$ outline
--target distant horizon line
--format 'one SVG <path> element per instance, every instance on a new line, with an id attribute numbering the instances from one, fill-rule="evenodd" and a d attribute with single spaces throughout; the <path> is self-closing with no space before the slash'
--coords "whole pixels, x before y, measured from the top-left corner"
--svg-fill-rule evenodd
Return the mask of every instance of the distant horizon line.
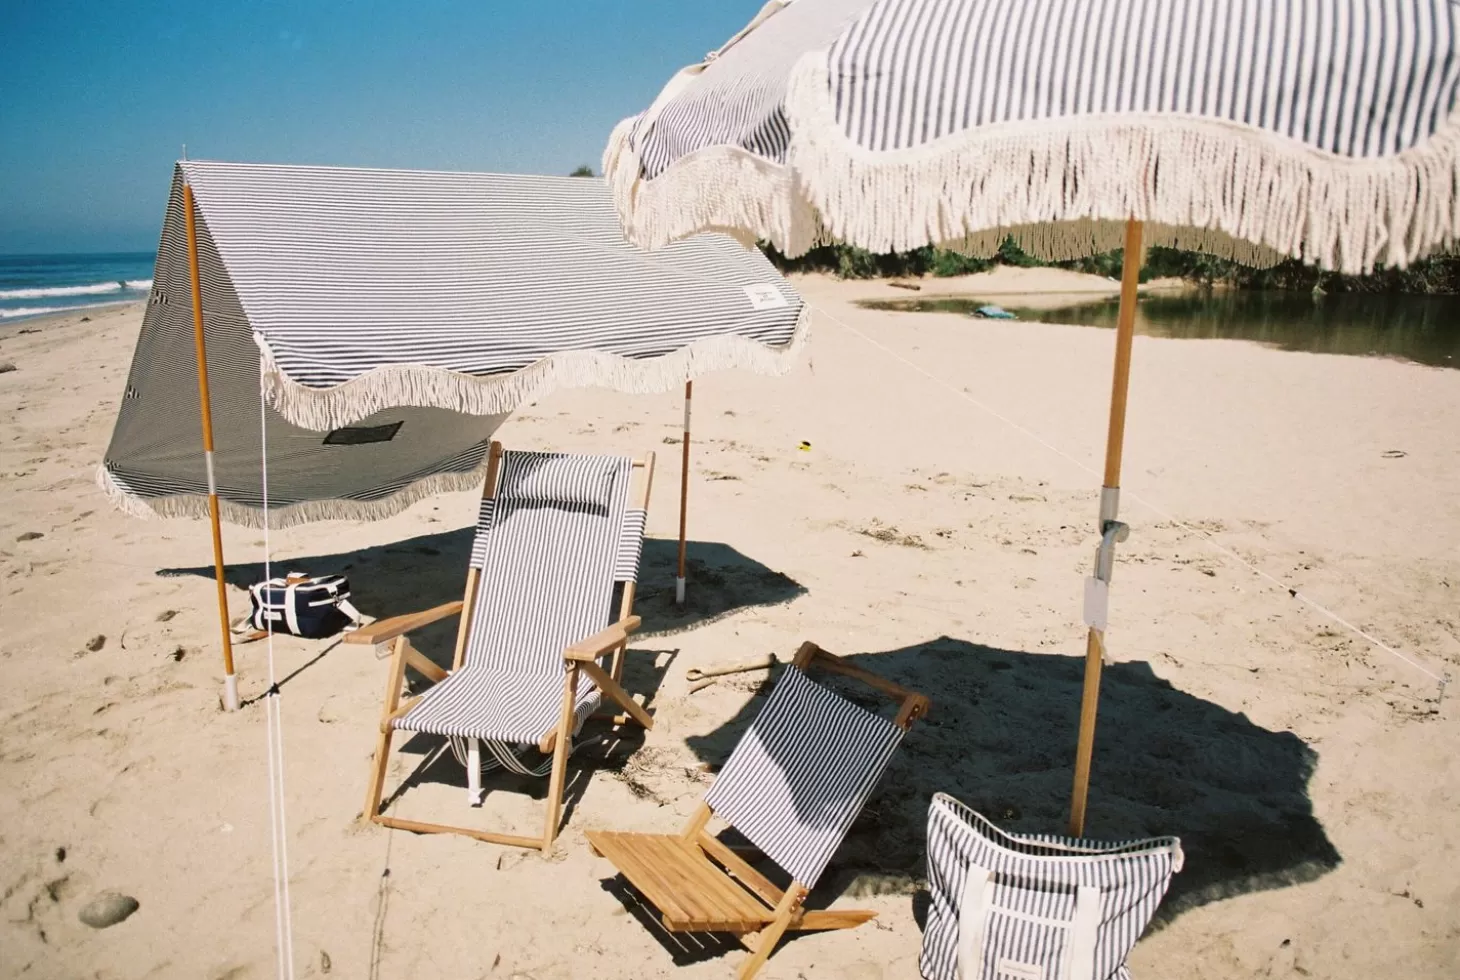
<path id="1" fill-rule="evenodd" d="M 41 252 L 19 251 L 12 252 L 0 250 L 0 259 L 23 258 L 65 258 L 103 256 L 135 256 L 146 255 L 155 256 L 158 248 L 154 247 L 149 249 L 113 249 L 93 251 L 53 251 Z"/>

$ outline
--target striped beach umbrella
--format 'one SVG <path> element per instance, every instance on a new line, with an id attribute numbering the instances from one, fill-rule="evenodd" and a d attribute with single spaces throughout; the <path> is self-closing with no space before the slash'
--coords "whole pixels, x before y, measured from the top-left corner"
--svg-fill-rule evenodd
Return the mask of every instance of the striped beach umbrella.
<path id="1" fill-rule="evenodd" d="M 209 516 L 212 521 L 228 690 L 234 691 L 218 520 L 277 528 L 314 520 L 384 518 L 431 494 L 481 482 L 490 435 L 514 409 L 564 387 L 601 386 L 629 392 L 665 392 L 686 385 L 685 461 L 688 465 L 688 382 L 705 372 L 733 367 L 774 374 L 789 370 L 806 337 L 806 311 L 798 294 L 764 257 L 719 234 L 697 235 L 650 254 L 625 242 L 607 189 L 601 181 L 555 177 L 183 162 L 175 170 L 148 304 L 110 445 L 97 479 L 122 509 L 141 516 Z M 684 576 L 685 485 L 681 486 L 680 594 Z"/>
<path id="2" fill-rule="evenodd" d="M 1125 247 L 1108 444 L 1098 527 L 1102 543 L 1086 597 L 1087 661 L 1070 830 L 1083 832 L 1114 544 L 1129 532 L 1118 519 L 1118 492 L 1139 260 L 1147 244 L 1169 245 L 1265 266 L 1288 256 L 1343 273 L 1364 273 L 1450 249 L 1460 234 L 1460 4 L 1442 0 L 771 0 L 748 27 L 707 59 L 676 74 L 650 108 L 615 128 L 603 160 L 628 239 L 651 249 L 711 227 L 797 255 L 820 243 L 843 242 L 881 253 L 930 245 L 990 256 L 1007 237 L 1045 260 L 1065 259 Z"/>

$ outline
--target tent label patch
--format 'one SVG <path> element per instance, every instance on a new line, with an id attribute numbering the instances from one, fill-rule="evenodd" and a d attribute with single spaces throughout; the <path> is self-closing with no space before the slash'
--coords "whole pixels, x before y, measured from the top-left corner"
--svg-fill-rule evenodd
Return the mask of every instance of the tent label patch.
<path id="1" fill-rule="evenodd" d="M 780 309 L 788 306 L 787 301 L 775 284 L 763 283 L 743 287 L 753 308 L 758 311 Z"/>

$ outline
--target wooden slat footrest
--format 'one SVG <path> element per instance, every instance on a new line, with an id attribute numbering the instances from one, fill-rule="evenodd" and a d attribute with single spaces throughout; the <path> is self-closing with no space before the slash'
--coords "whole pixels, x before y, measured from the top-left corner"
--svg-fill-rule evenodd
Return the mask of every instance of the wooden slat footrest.
<path id="1" fill-rule="evenodd" d="M 758 931 L 775 918 L 773 912 L 705 856 L 697 845 L 677 835 L 659 835 L 589 830 L 587 838 L 596 852 L 611 861 L 632 885 L 660 911 L 665 928 L 671 931 L 744 933 Z"/>

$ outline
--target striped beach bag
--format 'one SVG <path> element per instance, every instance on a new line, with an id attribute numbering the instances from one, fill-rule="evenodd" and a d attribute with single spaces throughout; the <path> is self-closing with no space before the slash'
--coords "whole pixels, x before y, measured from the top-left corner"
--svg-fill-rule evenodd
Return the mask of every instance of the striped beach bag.
<path id="1" fill-rule="evenodd" d="M 930 908 L 919 965 L 926 980 L 1129 980 L 1124 961 L 1152 918 L 1183 858 L 1178 838 L 1167 837 L 1117 843 L 1053 836 L 1008 834 L 950 796 L 937 794 L 930 805 L 927 835 Z"/>

